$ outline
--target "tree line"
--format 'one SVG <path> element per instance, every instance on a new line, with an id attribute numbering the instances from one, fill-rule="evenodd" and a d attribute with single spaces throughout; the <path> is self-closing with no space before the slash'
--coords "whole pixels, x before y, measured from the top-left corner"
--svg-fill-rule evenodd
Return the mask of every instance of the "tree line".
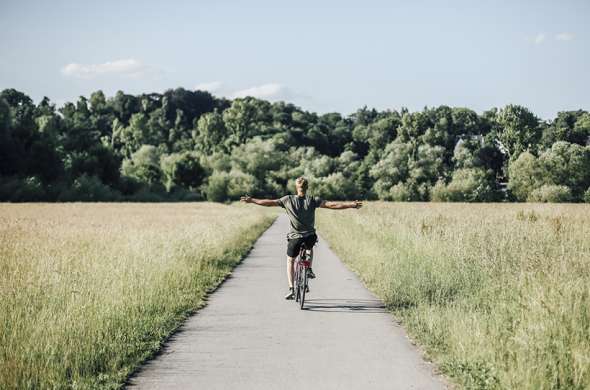
<path id="1" fill-rule="evenodd" d="M 0 94 L 0 201 L 128 201 L 199 200 L 225 201 L 238 199 L 243 193 L 259 197 L 278 197 L 289 192 L 294 178 L 301 175 L 309 177 L 313 194 L 330 199 L 375 199 L 401 201 L 455 201 L 478 202 L 491 201 L 590 202 L 590 114 L 584 110 L 560 112 L 552 121 L 542 121 L 524 106 L 511 105 L 478 113 L 467 108 L 439 106 L 412 112 L 406 109 L 378 111 L 364 107 L 347 117 L 337 113 L 317 114 L 284 102 L 271 102 L 250 97 L 231 100 L 216 97 L 205 91 L 192 91 L 179 88 L 162 93 L 130 95 L 120 91 L 108 99 L 101 90 L 58 108 L 46 97 L 36 105 L 29 96 L 14 89 L 5 89 Z"/>

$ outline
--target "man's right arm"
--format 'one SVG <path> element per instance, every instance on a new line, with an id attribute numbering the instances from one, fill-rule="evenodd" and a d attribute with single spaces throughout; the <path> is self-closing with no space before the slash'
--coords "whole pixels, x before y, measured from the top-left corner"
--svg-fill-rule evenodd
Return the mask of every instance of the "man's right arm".
<path id="1" fill-rule="evenodd" d="M 362 202 L 359 201 L 345 202 L 326 201 L 322 201 L 319 207 L 324 208 L 326 208 L 336 210 L 340 210 L 352 208 L 358 209 L 362 207 Z"/>
<path id="2" fill-rule="evenodd" d="M 240 200 L 245 203 L 251 203 L 256 204 L 262 206 L 268 207 L 281 206 L 280 200 L 276 199 L 257 199 L 247 196 L 242 196 Z"/>

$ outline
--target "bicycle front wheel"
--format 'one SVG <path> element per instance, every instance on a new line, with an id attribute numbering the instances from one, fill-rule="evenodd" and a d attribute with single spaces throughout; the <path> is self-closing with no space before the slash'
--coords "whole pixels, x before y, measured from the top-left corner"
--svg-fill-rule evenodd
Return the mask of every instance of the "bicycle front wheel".
<path id="1" fill-rule="evenodd" d="M 295 302 L 298 302 L 299 300 L 299 272 L 296 266 L 295 267 L 293 275 L 293 283 L 295 298 Z"/>
<path id="2" fill-rule="evenodd" d="M 301 279 L 302 281 L 300 289 L 301 289 L 300 296 L 300 309 L 303 309 L 304 307 L 305 296 L 307 287 L 308 280 L 307 275 L 307 268 L 306 270 L 305 268 L 301 270 Z"/>

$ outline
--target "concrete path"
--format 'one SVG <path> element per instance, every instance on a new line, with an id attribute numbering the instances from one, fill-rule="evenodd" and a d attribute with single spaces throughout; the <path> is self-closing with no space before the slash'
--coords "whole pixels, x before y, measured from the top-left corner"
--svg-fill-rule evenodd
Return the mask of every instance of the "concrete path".
<path id="1" fill-rule="evenodd" d="M 207 306 L 191 317 L 169 341 L 161 354 L 144 366 L 130 381 L 130 388 L 149 389 L 238 389 L 242 390 L 281 389 L 444 389 L 444 382 L 434 374 L 430 365 L 424 361 L 406 337 L 404 332 L 384 309 L 382 303 L 365 288 L 354 274 L 346 268 L 321 238 L 315 252 L 314 270 L 318 278 L 311 281 L 306 310 L 302 310 L 292 301 L 286 301 L 283 297 L 286 292 L 286 233 L 289 225 L 286 216 L 281 216 L 260 238 L 247 258 L 234 271 L 232 275 L 210 298 Z"/>

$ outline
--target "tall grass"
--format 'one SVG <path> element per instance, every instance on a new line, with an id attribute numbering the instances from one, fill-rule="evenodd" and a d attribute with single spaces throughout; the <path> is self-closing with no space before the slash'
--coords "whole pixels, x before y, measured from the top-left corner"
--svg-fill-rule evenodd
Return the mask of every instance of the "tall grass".
<path id="1" fill-rule="evenodd" d="M 318 218 L 320 231 L 336 251 L 387 304 L 408 330 L 445 373 L 466 389 L 589 389 L 590 382 L 590 207 L 586 205 L 494 204 L 405 204 L 376 202 L 357 212 L 336 213 L 322 210 Z"/>
<path id="2" fill-rule="evenodd" d="M 138 364 L 159 348 L 163 339 L 173 331 L 189 313 L 201 306 L 206 292 L 217 285 L 246 252 L 257 237 L 271 223 L 274 215 L 261 209 L 212 204 L 0 204 L 0 389 L 25 388 L 118 388 Z"/>

